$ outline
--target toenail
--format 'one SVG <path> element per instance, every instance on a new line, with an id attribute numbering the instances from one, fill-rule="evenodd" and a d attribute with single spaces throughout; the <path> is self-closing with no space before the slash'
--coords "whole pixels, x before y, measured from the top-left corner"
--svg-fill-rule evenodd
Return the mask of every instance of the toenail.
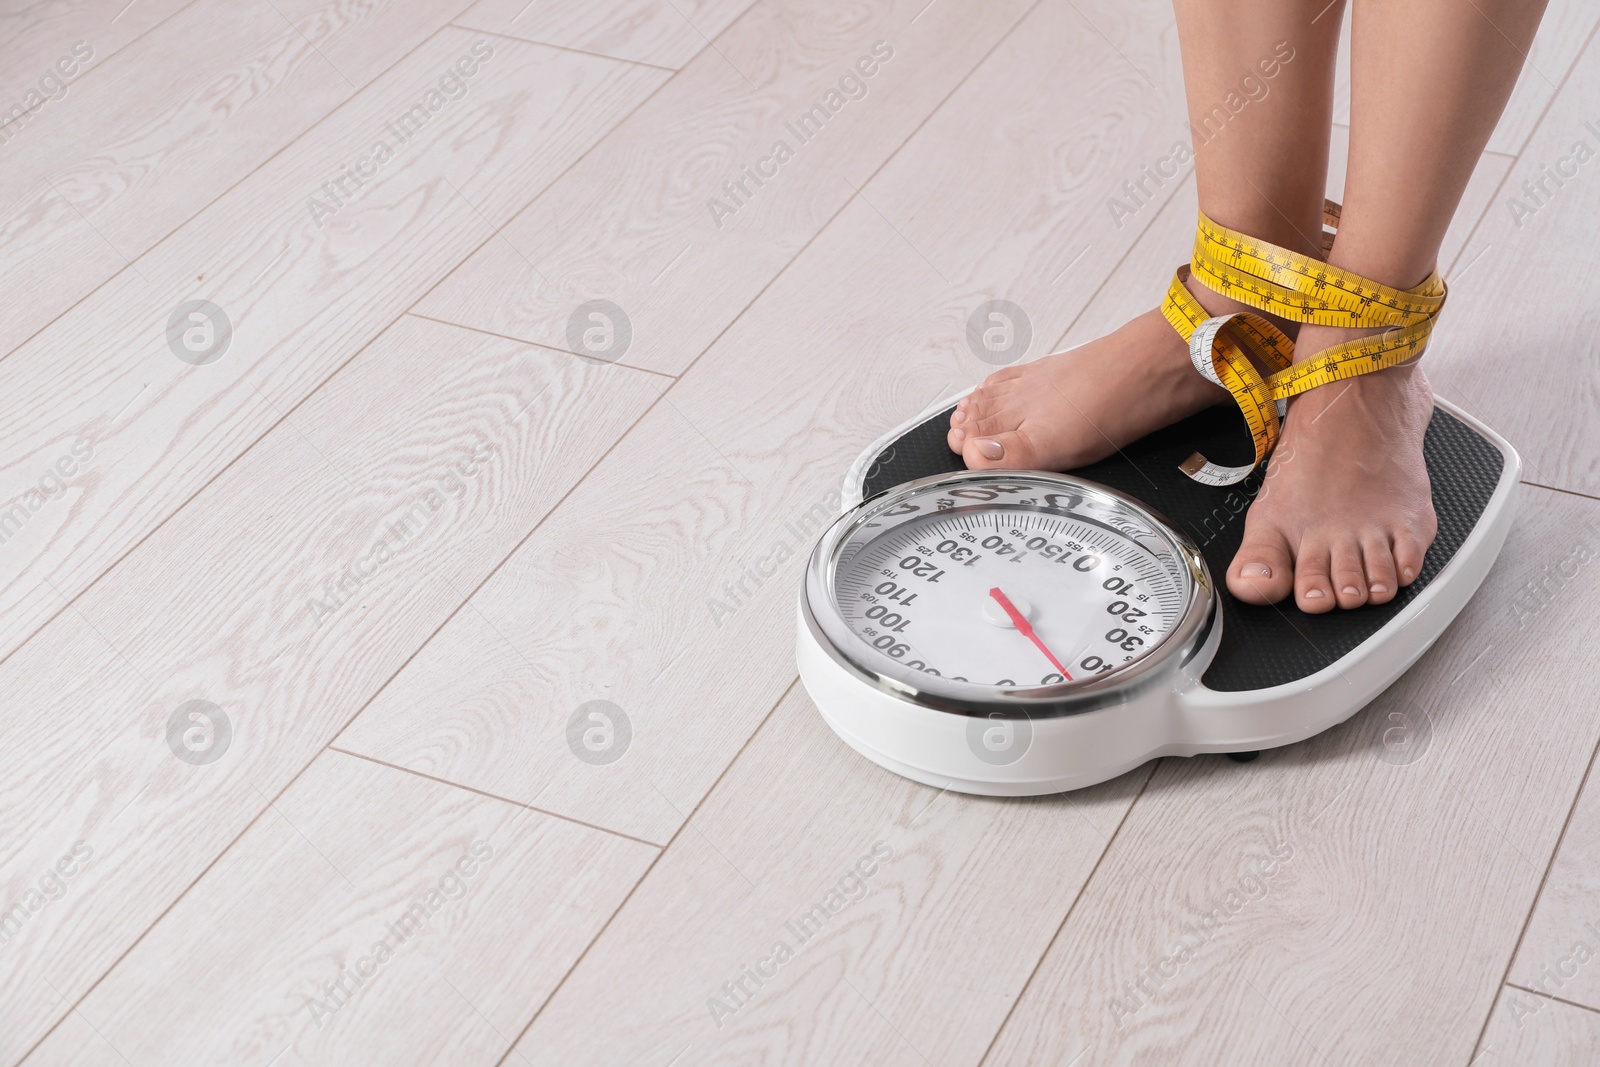
<path id="1" fill-rule="evenodd" d="M 1342 592 L 1346 595 L 1359 595 L 1360 591 L 1358 588 L 1352 585 L 1343 586 Z"/>
<path id="2" fill-rule="evenodd" d="M 1306 591 L 1304 594 L 1305 599 L 1317 599 L 1321 598 L 1325 595 L 1322 589 L 1317 588 L 1313 588 Z"/>
<path id="3" fill-rule="evenodd" d="M 1407 567 L 1402 570 L 1401 574 L 1405 583 L 1409 583 L 1415 577 L 1415 573 L 1414 569 Z"/>
<path id="4" fill-rule="evenodd" d="M 1387 586 L 1381 583 L 1378 583 L 1371 585 L 1370 590 L 1373 594 L 1382 594 L 1387 592 Z"/>
<path id="5" fill-rule="evenodd" d="M 999 441 L 985 439 L 977 441 L 977 448 L 984 457 L 992 461 L 1001 460 L 1004 456 L 1004 447 Z"/>
<path id="6" fill-rule="evenodd" d="M 1244 578 L 1258 578 L 1267 579 L 1272 577 L 1272 569 L 1266 564 L 1258 561 L 1247 563 L 1240 568 L 1240 575 Z"/>

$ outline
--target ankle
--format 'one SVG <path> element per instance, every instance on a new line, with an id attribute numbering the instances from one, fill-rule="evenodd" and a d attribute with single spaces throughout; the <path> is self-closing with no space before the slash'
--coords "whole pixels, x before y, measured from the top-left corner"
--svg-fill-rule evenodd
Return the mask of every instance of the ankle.
<path id="1" fill-rule="evenodd" d="M 1421 285 L 1437 271 L 1437 245 L 1431 252 L 1407 242 L 1396 242 L 1388 232 L 1370 235 L 1360 232 L 1357 225 L 1342 225 L 1327 258 L 1329 265 L 1366 279 L 1401 290 L 1409 290 Z"/>

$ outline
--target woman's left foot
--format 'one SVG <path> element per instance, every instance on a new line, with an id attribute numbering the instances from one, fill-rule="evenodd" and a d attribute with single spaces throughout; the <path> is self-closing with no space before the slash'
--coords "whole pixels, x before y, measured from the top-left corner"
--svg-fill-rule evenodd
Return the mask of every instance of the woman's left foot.
<path id="1" fill-rule="evenodd" d="M 1412 363 L 1317 387 L 1292 399 L 1260 492 L 1248 511 L 1242 545 L 1227 573 L 1227 585 L 1235 597 L 1252 604 L 1275 603 L 1293 593 L 1300 609 L 1310 614 L 1387 602 L 1415 579 L 1437 530 L 1422 442 L 1432 414 L 1432 392 L 1419 364 Z M 1306 325 L 1295 346 L 1309 355 L 1367 332 Z"/>

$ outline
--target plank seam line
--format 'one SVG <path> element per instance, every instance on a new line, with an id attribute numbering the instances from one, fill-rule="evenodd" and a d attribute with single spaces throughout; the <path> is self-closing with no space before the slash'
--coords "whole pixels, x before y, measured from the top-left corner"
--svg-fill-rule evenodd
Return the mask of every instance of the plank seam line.
<path id="1" fill-rule="evenodd" d="M 554 811 L 536 805 L 387 761 L 329 743 L 322 751 L 334 752 L 385 768 L 461 790 L 510 805 L 644 845 L 656 850 L 664 849 L 665 845 Z"/>
<path id="2" fill-rule="evenodd" d="M 1544 484 L 1524 479 L 1521 484 L 1580 498 L 1591 501 L 1600 501 L 1600 496 L 1582 492 Z"/>
<path id="3" fill-rule="evenodd" d="M 540 41 L 462 24 L 451 19 L 447 26 L 473 33 L 480 33 L 506 40 L 564 51 L 594 58 L 654 69 L 674 75 L 680 69 L 628 58 L 608 55 L 544 41 Z M 460 18 L 459 14 L 454 18 Z"/>
<path id="4" fill-rule="evenodd" d="M 1600 1009 L 1581 1003 L 1528 988 L 1508 981 L 1504 986 L 1519 990 L 1541 998 L 1554 1001 L 1594 1014 L 1600 1014 Z"/>
<path id="5" fill-rule="evenodd" d="M 578 355 L 570 350 L 558 348 L 522 338 L 411 311 L 405 311 L 402 315 L 482 335 L 505 340 L 562 356 L 572 357 Z M 607 365 L 610 365 L 675 381 L 679 376 L 618 361 Z"/>
<path id="6" fill-rule="evenodd" d="M 1149 764 L 1149 770 L 1101 852 L 1064 915 L 1057 929 L 1041 953 L 995 1032 L 976 1067 L 984 1066 L 1014 1014 L 1079 904 L 1083 899 L 1099 870 L 1111 851 L 1117 838 L 1164 758 L 1158 758 Z"/>
<path id="7" fill-rule="evenodd" d="M 1513 985 L 1508 978 L 1516 961 L 1534 914 L 1543 895 L 1555 862 L 1567 837 L 1575 813 L 1593 773 L 1600 750 L 1600 741 L 1596 742 L 1584 772 L 1575 791 L 1560 833 L 1554 843 L 1536 891 L 1533 896 L 1502 974 L 1501 986 Z M 1484 1040 L 1498 999 L 1498 994 L 1491 1000 L 1478 1036 L 1471 1050 L 1475 1059 Z"/>
<path id="8" fill-rule="evenodd" d="M 525 1025 L 511 1041 L 506 1051 L 496 1062 L 495 1067 L 501 1067 L 579 966 L 616 918 L 647 879 L 654 867 L 688 826 L 698 812 L 714 794 L 726 776 L 765 728 L 799 682 L 799 677 L 795 676 L 740 748 L 726 764 L 708 789 L 683 820 L 666 844 L 662 846 L 628 892 L 562 976 L 550 989 Z"/>

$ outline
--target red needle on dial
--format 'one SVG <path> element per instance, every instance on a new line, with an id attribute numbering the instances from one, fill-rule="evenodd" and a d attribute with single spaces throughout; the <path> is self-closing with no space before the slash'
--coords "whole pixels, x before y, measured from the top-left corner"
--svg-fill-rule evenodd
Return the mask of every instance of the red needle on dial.
<path id="1" fill-rule="evenodd" d="M 1018 631 L 1030 640 L 1058 670 L 1066 680 L 1072 680 L 1072 676 L 1036 634 L 1028 620 L 1015 606 L 999 587 L 993 587 L 989 592 L 990 596 L 1000 605 Z"/>

